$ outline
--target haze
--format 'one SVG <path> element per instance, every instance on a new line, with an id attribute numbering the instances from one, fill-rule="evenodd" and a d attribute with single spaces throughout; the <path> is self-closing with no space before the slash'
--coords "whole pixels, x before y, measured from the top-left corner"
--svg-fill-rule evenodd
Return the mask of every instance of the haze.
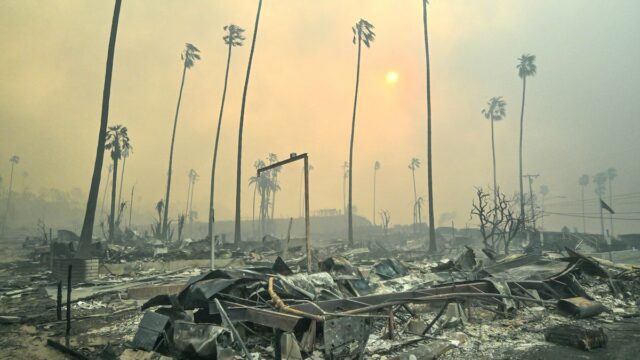
<path id="1" fill-rule="evenodd" d="M 435 213 L 438 225 L 475 226 L 469 215 L 475 186 L 489 187 L 492 182 L 490 123 L 479 113 L 491 96 L 503 96 L 507 103 L 507 118 L 496 124 L 497 180 L 504 192 L 511 195 L 518 190 L 518 134 L 522 82 L 515 67 L 523 52 L 537 55 L 538 74 L 527 81 L 524 157 L 524 173 L 540 174 L 533 186 L 549 185 L 548 212 L 573 213 L 580 211 L 578 178 L 614 167 L 619 171 L 614 184 L 614 206 L 622 219 L 615 224 L 619 233 L 640 231 L 639 153 L 640 115 L 640 46 L 640 1 L 475 1 L 432 1 L 429 15 L 432 88 Z M 377 210 L 388 209 L 394 224 L 411 224 L 413 197 L 409 162 L 414 156 L 423 162 L 417 174 L 418 195 L 426 198 L 426 125 L 424 47 L 420 1 L 315 1 L 281 0 L 264 2 L 246 108 L 243 160 L 243 218 L 251 218 L 252 198 L 247 179 L 255 174 L 253 162 L 275 152 L 282 159 L 293 153 L 308 152 L 311 165 L 311 211 L 328 208 L 342 209 L 343 162 L 348 159 L 356 57 L 350 27 L 361 17 L 375 24 L 377 37 L 371 48 L 363 51 L 354 158 L 354 205 L 359 215 L 372 219 L 373 162 L 379 161 Z M 216 200 L 217 220 L 232 220 L 234 214 L 236 149 L 241 96 L 255 14 L 255 1 L 139 1 L 123 3 L 117 39 L 109 123 L 127 125 L 134 150 L 127 163 L 124 193 L 136 182 L 138 222 L 151 223 L 155 203 L 164 196 L 169 145 L 182 67 L 180 54 L 186 41 L 199 47 L 202 58 L 187 74 L 176 140 L 172 193 L 172 217 L 185 208 L 188 170 L 193 168 L 202 176 L 195 189 L 194 210 L 207 213 L 211 162 L 226 60 L 223 26 L 233 23 L 245 28 L 248 41 L 234 51 L 220 144 Z M 104 67 L 114 3 L 107 1 L 61 1 L 7 0 L 0 2 L 0 70 L 0 176 L 8 180 L 11 154 L 21 156 L 17 174 L 15 191 L 51 188 L 82 191 L 80 205 L 83 209 L 91 180 L 100 115 Z M 300 215 L 300 166 L 282 171 L 276 218 Z M 545 228 L 579 227 L 581 218 L 549 214 L 545 219 Z M 588 219 L 588 231 L 599 232 L 599 219 Z M 388 72 L 397 72 L 397 82 L 387 82 Z M 591 201 L 587 213 L 598 213 L 597 203 Z M 596 198 L 591 184 L 586 191 L 588 199 Z M 35 225 L 37 214 L 23 222 Z M 81 216 L 67 221 L 82 223 Z"/>

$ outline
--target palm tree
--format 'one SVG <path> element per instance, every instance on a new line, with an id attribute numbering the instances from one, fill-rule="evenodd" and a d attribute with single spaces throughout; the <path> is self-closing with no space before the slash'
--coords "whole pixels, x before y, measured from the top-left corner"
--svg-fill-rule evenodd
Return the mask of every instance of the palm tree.
<path id="1" fill-rule="evenodd" d="M 183 60 L 183 70 L 182 77 L 177 104 L 174 120 L 169 157 L 169 163 L 167 175 L 167 183 L 164 207 L 164 212 L 162 226 L 162 236 L 167 240 L 168 232 L 168 216 L 170 204 L 170 196 L 172 172 L 173 155 L 176 131 L 178 118 L 182 95 L 186 74 L 186 70 L 192 68 L 196 61 L 200 59 L 199 50 L 193 45 L 189 43 L 185 43 L 185 48 L 181 55 L 181 59 Z"/>
<path id="2" fill-rule="evenodd" d="M 118 197 L 118 204 L 121 204 L 122 193 L 123 187 L 123 183 L 126 165 L 126 159 L 129 157 L 130 153 L 130 149 L 124 149 L 122 152 L 123 163 L 122 166 L 122 172 L 120 178 L 120 185 Z"/>
<path id="3" fill-rule="evenodd" d="M 537 67 L 535 63 L 536 56 L 524 53 L 518 60 L 519 62 L 516 67 L 518 70 L 518 76 L 522 79 L 523 83 L 522 100 L 520 120 L 519 158 L 519 182 L 521 214 L 520 214 L 522 223 L 524 224 L 525 213 L 524 206 L 523 170 L 523 130 L 524 112 L 526 88 L 526 81 L 527 77 L 536 75 Z"/>
<path id="4" fill-rule="evenodd" d="M 104 212 L 104 206 L 106 195 L 110 182 L 110 176 L 113 170 L 113 164 L 109 164 L 108 167 L 108 171 L 107 180 L 105 184 L 104 192 L 103 193 L 103 197 L 101 203 L 101 211 L 100 216 L 102 219 L 102 216 Z"/>
<path id="5" fill-rule="evenodd" d="M 428 0 L 422 0 L 423 4 L 423 18 L 424 38 L 425 48 L 426 70 L 426 92 L 427 114 L 427 167 L 429 211 L 429 252 L 433 253 L 437 251 L 437 248 L 435 232 L 433 187 L 432 166 L 432 121 L 431 104 L 430 61 L 428 35 L 428 25 L 427 8 Z"/>
<path id="6" fill-rule="evenodd" d="M 349 175 L 350 170 L 349 167 L 349 162 L 345 161 L 342 166 L 343 172 L 343 213 L 345 214 L 347 213 L 346 198 L 347 198 L 346 193 L 346 186 Z"/>
<path id="7" fill-rule="evenodd" d="M 276 192 L 280 190 L 278 179 L 278 174 L 282 171 L 281 167 L 277 167 L 270 171 L 271 179 L 274 184 L 273 189 L 273 195 L 271 203 L 271 217 L 272 223 L 275 219 L 274 214 L 275 206 Z M 269 164 L 273 164 L 278 162 L 278 156 L 274 153 L 269 153 L 268 158 Z"/>
<path id="8" fill-rule="evenodd" d="M 190 182 L 188 197 L 187 201 L 188 207 L 186 213 L 185 213 L 189 220 L 189 235 L 193 237 L 193 221 L 197 214 L 193 212 L 193 200 L 195 185 L 196 182 L 200 176 L 194 169 L 190 169 L 189 174 L 189 184 Z"/>
<path id="9" fill-rule="evenodd" d="M 614 168 L 609 168 L 607 171 L 607 177 L 609 188 L 609 201 L 610 201 L 608 205 L 613 208 L 613 201 L 612 182 L 617 176 L 617 170 Z M 611 233 L 610 236 L 613 237 L 614 235 L 614 227 L 612 214 L 610 212 L 609 216 Z"/>
<path id="10" fill-rule="evenodd" d="M 485 117 L 491 121 L 491 141 L 492 147 L 493 169 L 493 179 L 494 201 L 494 205 L 497 205 L 498 191 L 496 169 L 495 141 L 494 136 L 494 122 L 497 121 L 503 120 L 506 115 L 506 102 L 500 97 L 492 97 L 487 104 L 487 108 L 482 110 L 481 112 Z M 521 205 L 523 206 L 523 201 L 521 201 Z M 494 206 L 496 209 L 498 208 Z"/>
<path id="11" fill-rule="evenodd" d="M 245 80 L 242 99 L 239 126 L 238 143 L 236 181 L 236 204 L 235 220 L 234 243 L 238 244 L 241 240 L 241 177 L 242 173 L 241 169 L 242 163 L 242 142 L 245 110 L 249 81 L 255 47 L 259 23 L 260 14 L 262 5 L 262 0 L 259 0 L 259 2 L 256 16 L 252 41 Z"/>
<path id="12" fill-rule="evenodd" d="M 376 226 L 376 176 L 381 167 L 381 163 L 379 161 L 375 161 L 374 165 L 373 182 L 373 214 L 372 218 L 373 222 L 373 225 Z"/>
<path id="13" fill-rule="evenodd" d="M 79 250 L 79 255 L 84 257 L 89 255 L 92 238 L 95 215 L 99 193 L 101 172 L 103 167 L 104 148 L 105 144 L 104 141 L 107 131 L 112 73 L 115 51 L 115 45 L 121 5 L 122 0 L 115 0 L 114 13 L 113 13 L 106 65 L 105 78 L 103 93 L 100 127 L 97 144 L 96 156 L 91 183 L 81 234 Z"/>
<path id="14" fill-rule="evenodd" d="M 583 233 L 587 234 L 586 233 L 586 227 L 585 210 L 585 206 L 584 193 L 585 187 L 589 184 L 589 180 L 590 180 L 589 176 L 585 174 L 583 174 L 579 179 L 579 184 L 581 187 L 581 191 L 582 211 L 583 229 Z"/>
<path id="15" fill-rule="evenodd" d="M 260 237 L 267 233 L 267 222 L 269 218 L 269 214 L 270 194 L 275 190 L 275 184 L 271 176 L 267 173 L 261 173 L 260 176 L 252 176 L 249 180 L 249 184 L 254 186 L 254 195 L 256 189 L 260 196 L 260 212 L 259 217 L 260 227 Z"/>
<path id="16" fill-rule="evenodd" d="M 256 176 L 249 178 L 249 183 L 250 185 L 254 184 L 253 204 L 252 217 L 252 229 L 254 233 L 254 237 L 256 235 L 255 218 L 256 196 L 258 185 L 258 181 L 259 181 L 257 176 Z M 263 160 L 258 159 L 254 162 L 254 166 L 256 170 L 256 171 L 261 168 L 265 166 L 265 164 Z"/>
<path id="17" fill-rule="evenodd" d="M 231 24 L 222 28 L 228 33 L 223 38 L 224 41 L 228 48 L 228 52 L 225 75 L 221 104 L 219 113 L 218 122 L 215 140 L 212 164 L 210 197 L 208 227 L 208 239 L 213 239 L 215 214 L 214 211 L 214 202 L 215 180 L 217 158 L 219 141 L 226 96 L 231 57 L 232 49 L 234 47 L 243 45 L 242 41 L 245 40 L 243 34 L 244 30 L 238 26 Z"/>
<path id="18" fill-rule="evenodd" d="M 420 160 L 417 158 L 412 158 L 410 163 L 408 167 L 412 172 L 413 185 L 414 195 L 413 218 L 413 230 L 415 235 L 416 233 L 416 227 L 418 220 L 417 206 L 418 202 L 417 190 L 416 186 L 415 177 L 415 170 L 419 168 L 420 166 Z"/>
<path id="19" fill-rule="evenodd" d="M 353 35 L 353 43 L 358 45 L 357 58 L 356 83 L 355 90 L 352 123 L 350 142 L 349 159 L 350 168 L 349 175 L 348 215 L 348 241 L 350 246 L 354 246 L 353 231 L 353 189 L 352 185 L 353 153 L 357 104 L 359 85 L 362 42 L 368 48 L 375 39 L 374 26 L 362 18 L 352 27 Z"/>
<path id="20" fill-rule="evenodd" d="M 133 202 L 134 197 L 134 193 L 136 184 L 134 182 L 134 184 L 131 189 L 130 201 L 129 208 L 129 218 L 128 227 L 131 228 L 132 224 L 132 216 L 134 201 Z"/>
<path id="21" fill-rule="evenodd" d="M 111 159 L 113 160 L 113 173 L 111 199 L 111 207 L 109 219 L 109 240 L 112 241 L 114 240 L 116 221 L 116 190 L 117 184 L 118 162 L 123 157 L 123 152 L 131 148 L 130 141 L 127 130 L 127 128 L 119 125 L 109 127 L 105 140 L 105 150 L 110 152 Z"/>
<path id="22" fill-rule="evenodd" d="M 14 155 L 10 157 L 9 161 L 11 164 L 10 178 L 7 197 L 7 207 L 2 226 L 2 236 L 5 230 L 11 207 L 11 197 L 12 193 L 13 181 L 14 167 L 20 162 L 20 156 Z"/>

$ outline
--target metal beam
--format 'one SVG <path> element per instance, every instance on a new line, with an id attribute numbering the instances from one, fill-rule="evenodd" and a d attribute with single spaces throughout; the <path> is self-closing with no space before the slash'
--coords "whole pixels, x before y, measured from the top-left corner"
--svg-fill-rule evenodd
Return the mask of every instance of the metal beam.
<path id="1" fill-rule="evenodd" d="M 307 264 L 307 272 L 312 273 L 312 257 L 310 233 L 310 229 L 309 186 L 309 173 L 308 154 L 304 153 L 299 155 L 292 153 L 289 159 L 274 163 L 264 167 L 257 169 L 257 176 L 260 177 L 261 173 L 284 165 L 299 160 L 304 160 L 304 175 L 305 197 L 305 232 L 306 242 Z"/>

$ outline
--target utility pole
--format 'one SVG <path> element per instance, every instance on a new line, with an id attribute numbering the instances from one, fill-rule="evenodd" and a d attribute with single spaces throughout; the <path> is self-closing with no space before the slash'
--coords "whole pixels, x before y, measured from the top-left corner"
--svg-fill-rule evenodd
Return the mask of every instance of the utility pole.
<path id="1" fill-rule="evenodd" d="M 523 175 L 523 178 L 527 178 L 529 182 L 530 198 L 531 218 L 533 226 L 533 230 L 535 231 L 536 229 L 534 204 L 533 193 L 532 189 L 533 181 L 535 178 L 539 177 L 539 174 L 527 174 Z"/>

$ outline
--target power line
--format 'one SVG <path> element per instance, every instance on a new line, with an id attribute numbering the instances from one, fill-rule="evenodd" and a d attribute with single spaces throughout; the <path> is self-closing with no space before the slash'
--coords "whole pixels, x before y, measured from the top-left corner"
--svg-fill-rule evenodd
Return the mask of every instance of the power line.
<path id="1" fill-rule="evenodd" d="M 582 218 L 583 216 L 584 215 L 580 214 L 560 213 L 550 212 L 545 212 L 545 214 L 562 216 L 571 217 Z M 640 218 L 627 218 L 613 217 L 614 220 L 631 221 L 640 221 Z M 595 216 L 587 215 L 583 217 L 585 218 L 592 219 L 600 219 L 600 216 Z"/>
<path id="2" fill-rule="evenodd" d="M 632 193 L 614 195 L 613 198 L 615 200 L 619 200 L 640 199 L 640 193 L 636 192 Z M 578 199 L 576 200 L 572 200 L 556 202 L 549 203 L 546 205 L 552 205 L 575 204 L 581 204 L 582 200 Z M 592 203 L 597 203 L 600 199 L 596 197 L 597 198 L 585 198 L 585 204 Z"/>

